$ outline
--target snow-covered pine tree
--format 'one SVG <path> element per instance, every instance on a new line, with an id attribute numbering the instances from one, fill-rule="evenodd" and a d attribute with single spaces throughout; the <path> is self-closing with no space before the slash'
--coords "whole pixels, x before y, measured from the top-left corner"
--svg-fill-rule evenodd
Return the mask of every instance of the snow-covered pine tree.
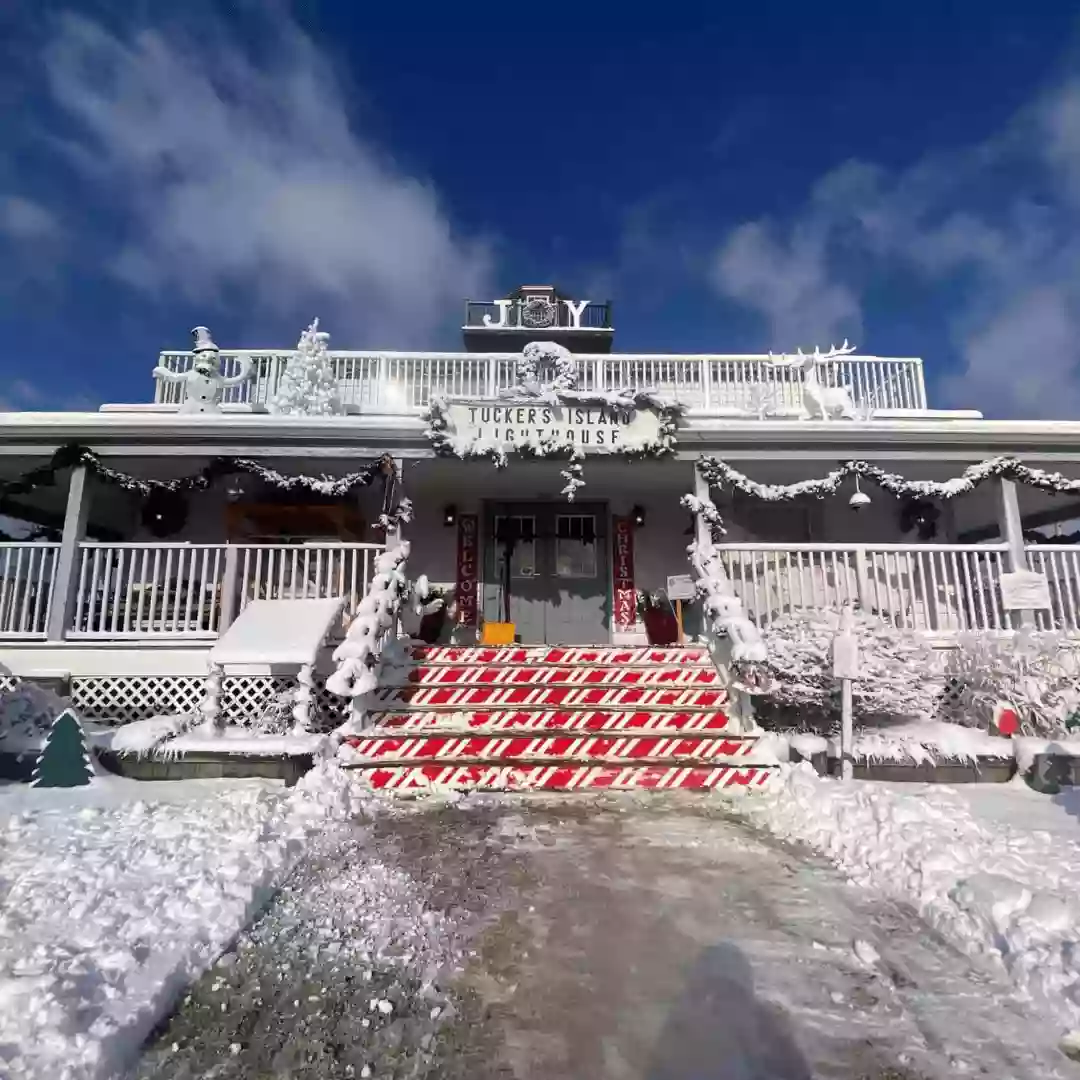
<path id="1" fill-rule="evenodd" d="M 297 348 L 283 371 L 275 394 L 269 401 L 267 407 L 270 414 L 287 415 L 340 415 L 344 412 L 328 347 L 329 334 L 318 330 L 319 322 L 317 318 L 301 335 Z"/>
<path id="2" fill-rule="evenodd" d="M 55 720 L 47 736 L 45 744 L 38 758 L 32 775 L 31 787 L 73 787 L 89 785 L 94 775 L 93 767 L 86 744 L 85 735 L 80 721 L 72 710 L 66 708 Z"/>

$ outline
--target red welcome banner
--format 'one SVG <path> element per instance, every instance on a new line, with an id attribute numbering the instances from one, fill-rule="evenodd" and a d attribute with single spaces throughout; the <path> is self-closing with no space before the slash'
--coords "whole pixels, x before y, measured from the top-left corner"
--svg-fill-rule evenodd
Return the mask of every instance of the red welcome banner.
<path id="1" fill-rule="evenodd" d="M 456 601 L 457 611 L 457 622 L 462 625 L 473 626 L 477 625 L 478 607 L 478 515 L 459 515 L 458 522 Z"/>
<path id="2" fill-rule="evenodd" d="M 613 520 L 613 593 L 614 622 L 616 630 L 625 630 L 633 628 L 636 620 L 636 595 L 634 583 L 633 534 L 633 523 L 631 518 L 615 516 Z"/>

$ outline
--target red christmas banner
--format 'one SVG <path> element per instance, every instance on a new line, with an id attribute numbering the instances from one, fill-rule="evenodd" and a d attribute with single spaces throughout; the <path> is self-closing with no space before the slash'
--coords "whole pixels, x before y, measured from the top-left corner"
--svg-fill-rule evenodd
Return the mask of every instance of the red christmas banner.
<path id="1" fill-rule="evenodd" d="M 460 625 L 473 626 L 477 625 L 478 605 L 478 516 L 466 514 L 458 516 L 457 573 L 456 591 L 457 621 Z"/>
<path id="2" fill-rule="evenodd" d="M 632 629 L 636 620 L 636 596 L 634 583 L 633 534 L 633 523 L 631 518 L 616 516 L 613 520 L 613 604 L 615 629 L 620 630 Z"/>

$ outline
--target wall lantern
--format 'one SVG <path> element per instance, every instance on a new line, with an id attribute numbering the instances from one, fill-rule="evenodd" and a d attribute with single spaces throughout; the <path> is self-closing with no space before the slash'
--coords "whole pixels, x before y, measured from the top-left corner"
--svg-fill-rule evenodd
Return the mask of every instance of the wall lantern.
<path id="1" fill-rule="evenodd" d="M 443 514 L 443 525 L 446 527 L 453 527 L 457 521 L 457 509 L 455 505 L 451 504 L 444 507 Z"/>
<path id="2" fill-rule="evenodd" d="M 631 511 L 631 516 L 633 524 L 636 528 L 640 528 L 644 526 L 646 517 L 644 508 L 639 505 L 634 505 Z"/>

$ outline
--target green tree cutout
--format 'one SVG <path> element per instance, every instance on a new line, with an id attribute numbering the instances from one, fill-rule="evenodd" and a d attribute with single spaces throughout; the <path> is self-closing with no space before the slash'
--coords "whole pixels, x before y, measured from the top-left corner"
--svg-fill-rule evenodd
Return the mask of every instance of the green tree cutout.
<path id="1" fill-rule="evenodd" d="M 94 775 L 82 725 L 73 710 L 65 709 L 52 724 L 32 775 L 31 786 L 63 788 L 89 785 Z"/>

